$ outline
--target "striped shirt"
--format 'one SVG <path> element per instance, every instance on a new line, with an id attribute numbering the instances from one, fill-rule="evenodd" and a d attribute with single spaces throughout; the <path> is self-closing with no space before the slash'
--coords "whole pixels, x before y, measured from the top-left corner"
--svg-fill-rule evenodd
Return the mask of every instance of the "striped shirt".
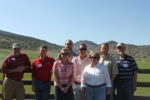
<path id="1" fill-rule="evenodd" d="M 119 73 L 117 76 L 117 80 L 124 80 L 133 79 L 134 75 L 134 71 L 138 70 L 137 64 L 136 63 L 133 57 L 126 55 L 125 55 L 124 59 L 120 59 L 119 57 L 117 58 L 116 59 L 117 64 Z"/>
<path id="2" fill-rule="evenodd" d="M 62 85 L 67 84 L 71 81 L 69 80 L 72 80 L 72 77 L 74 73 L 73 71 L 74 67 L 72 62 L 69 62 L 65 64 L 63 63 L 59 60 L 60 61 L 55 61 L 54 66 L 53 67 L 56 73 L 56 78 L 57 76 L 58 82 Z M 58 85 L 56 83 L 55 81 L 55 85 Z"/>

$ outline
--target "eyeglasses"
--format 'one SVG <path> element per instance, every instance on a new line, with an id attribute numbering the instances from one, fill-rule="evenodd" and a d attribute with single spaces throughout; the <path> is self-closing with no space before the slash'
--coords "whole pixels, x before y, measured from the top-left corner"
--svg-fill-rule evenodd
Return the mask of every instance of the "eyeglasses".
<path id="1" fill-rule="evenodd" d="M 90 57 L 90 59 L 97 59 L 97 57 Z"/>
<path id="2" fill-rule="evenodd" d="M 79 50 L 87 50 L 87 48 L 79 48 Z"/>
<path id="3" fill-rule="evenodd" d="M 69 55 L 69 53 L 62 53 L 60 54 L 65 56 Z"/>

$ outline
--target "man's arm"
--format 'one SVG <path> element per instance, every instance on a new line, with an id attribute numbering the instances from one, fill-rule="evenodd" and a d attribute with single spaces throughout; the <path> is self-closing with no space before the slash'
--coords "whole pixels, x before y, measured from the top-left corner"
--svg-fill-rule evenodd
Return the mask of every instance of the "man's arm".
<path id="1" fill-rule="evenodd" d="M 114 74 L 113 76 L 112 74 L 112 79 L 110 80 L 114 81 L 117 75 L 118 74 Z"/>
<path id="2" fill-rule="evenodd" d="M 35 84 L 35 79 L 36 78 L 32 77 L 32 91 L 35 92 L 35 87 L 34 82 Z"/>
<path id="3" fill-rule="evenodd" d="M 133 77 L 134 83 L 134 88 L 133 86 L 134 91 L 136 91 L 137 81 L 137 75 L 138 71 L 136 71 L 138 70 L 134 71 L 134 79 Z"/>

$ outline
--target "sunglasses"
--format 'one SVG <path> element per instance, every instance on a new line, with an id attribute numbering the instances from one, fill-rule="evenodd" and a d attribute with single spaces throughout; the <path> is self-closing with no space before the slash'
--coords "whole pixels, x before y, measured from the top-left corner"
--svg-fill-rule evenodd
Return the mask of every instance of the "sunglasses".
<path id="1" fill-rule="evenodd" d="M 97 59 L 97 57 L 90 57 L 90 59 Z"/>
<path id="2" fill-rule="evenodd" d="M 69 55 L 69 53 L 60 53 L 63 55 Z"/>
<path id="3" fill-rule="evenodd" d="M 87 50 L 87 48 L 79 48 L 79 50 Z"/>

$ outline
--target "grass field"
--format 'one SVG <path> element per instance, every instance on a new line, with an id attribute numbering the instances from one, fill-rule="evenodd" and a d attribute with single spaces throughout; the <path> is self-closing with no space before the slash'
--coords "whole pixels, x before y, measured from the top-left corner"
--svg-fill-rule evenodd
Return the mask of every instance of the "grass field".
<path id="1" fill-rule="evenodd" d="M 150 88 L 144 88 L 138 87 L 136 92 L 135 95 L 140 96 L 150 96 Z M 150 60 L 146 59 L 144 60 L 137 60 L 137 62 L 139 69 L 149 69 L 150 67 L 149 68 L 150 64 Z M 149 77 L 150 79 L 150 74 L 138 74 L 138 82 L 150 82 Z M 5 57 L 11 53 L 11 51 L 9 50 L 0 50 L 0 65 L 1 65 Z M 28 55 L 31 61 L 32 62 L 34 58 L 38 57 L 39 53 L 38 55 L 38 51 L 33 51 L 35 52 L 31 51 L 25 51 Z M 29 85 L 25 85 L 25 89 L 27 94 L 34 94 L 31 89 L 31 86 Z M 23 81 L 24 80 L 31 80 L 31 74 L 29 73 L 25 73 Z M 48 55 L 53 56 L 51 57 L 57 58 L 57 57 L 56 53 L 50 53 L 49 51 Z M 54 87 L 51 88 L 51 93 L 53 94 L 54 91 Z M 0 93 L 2 93 L 2 87 L 0 84 Z M 2 74 L 0 74 L 0 80 L 2 80 Z"/>

